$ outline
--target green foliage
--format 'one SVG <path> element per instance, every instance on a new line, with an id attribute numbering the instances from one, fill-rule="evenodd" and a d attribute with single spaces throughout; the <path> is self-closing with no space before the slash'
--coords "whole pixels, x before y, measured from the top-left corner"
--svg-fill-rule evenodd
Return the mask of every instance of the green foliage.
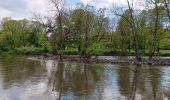
<path id="1" fill-rule="evenodd" d="M 14 48 L 15 44 L 15 39 L 12 34 L 13 33 L 7 32 L 2 32 L 0 35 L 0 44 L 3 49 L 3 47 L 8 48 Z"/>
<path id="2" fill-rule="evenodd" d="M 104 54 L 104 53 L 107 49 L 103 43 L 93 43 L 88 49 L 89 54 L 91 54 L 92 56 L 92 54 L 96 55 L 100 55 Z"/>
<path id="3" fill-rule="evenodd" d="M 40 54 L 44 52 L 44 49 L 43 48 L 29 47 L 19 47 L 21 48 L 16 48 L 14 49 L 14 53 L 19 54 Z"/>
<path id="4" fill-rule="evenodd" d="M 47 19 L 47 24 L 43 25 L 36 22 L 24 19 L 22 20 L 14 20 L 7 18 L 3 19 L 1 28 L 0 33 L 0 53 L 4 52 L 10 54 L 31 54 L 50 53 L 54 53 L 59 55 L 63 53 L 69 55 L 77 54 L 81 56 L 100 55 L 135 55 L 134 50 L 135 52 L 135 46 L 134 33 L 136 33 L 140 53 L 144 55 L 149 54 L 149 52 L 154 46 L 158 50 L 154 50 L 154 53 L 159 53 L 160 49 L 160 55 L 170 54 L 169 52 L 162 50 L 170 50 L 170 46 L 169 41 L 170 43 L 170 29 L 164 26 L 167 24 L 167 17 L 166 12 L 164 7 L 160 6 L 158 8 L 160 16 L 159 15 L 159 20 L 157 23 L 155 22 L 156 8 L 151 8 L 147 10 L 138 11 L 134 11 L 134 16 L 135 32 L 132 32 L 132 29 L 130 11 L 126 9 L 125 11 L 121 13 L 118 17 L 115 22 L 112 22 L 110 16 L 106 16 L 105 14 L 107 11 L 106 9 L 102 9 L 96 10 L 93 6 L 85 5 L 77 8 L 71 11 L 66 12 L 64 11 L 60 11 L 60 14 L 55 16 L 55 20 Z M 47 37 L 46 31 L 52 33 L 51 37 Z M 154 30 L 156 29 L 157 26 L 156 34 L 157 35 L 153 37 Z M 110 24 L 115 24 L 114 29 Z M 153 41 L 156 41 L 153 47 Z"/>
<path id="5" fill-rule="evenodd" d="M 38 23 L 27 20 L 18 20 L 4 19 L 2 23 L 2 29 L 0 32 L 0 51 L 3 52 L 10 54 L 32 54 L 32 53 L 36 54 L 46 52 L 50 52 L 52 51 L 47 37 L 43 32 L 43 27 L 39 24 Z"/>
<path id="6" fill-rule="evenodd" d="M 158 55 L 163 56 L 170 56 L 170 50 L 160 50 L 160 54 Z"/>
<path id="7" fill-rule="evenodd" d="M 77 49 L 73 48 L 68 48 L 70 49 L 65 49 L 64 52 L 64 54 L 69 55 L 77 55 L 78 53 Z"/>

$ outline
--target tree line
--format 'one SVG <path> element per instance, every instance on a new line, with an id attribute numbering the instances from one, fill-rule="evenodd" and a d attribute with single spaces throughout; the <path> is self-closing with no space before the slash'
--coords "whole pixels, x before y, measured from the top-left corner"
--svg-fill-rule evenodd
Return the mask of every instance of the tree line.
<path id="1" fill-rule="evenodd" d="M 168 42 L 169 41 L 170 25 L 170 0 L 145 0 L 145 9 L 137 9 L 133 1 L 127 0 L 127 6 L 117 7 L 112 7 L 111 9 L 103 8 L 96 8 L 90 5 L 79 4 L 78 3 L 76 7 L 70 8 L 66 6 L 64 0 L 50 0 L 51 4 L 53 4 L 53 9 L 50 11 L 53 12 L 52 16 L 43 16 L 39 14 L 34 14 L 33 20 L 15 20 L 7 19 L 2 21 L 0 35 L 2 35 L 0 41 L 0 45 L 2 49 L 6 48 L 27 47 L 33 46 L 34 47 L 41 48 L 47 52 L 51 52 L 59 56 L 60 60 L 63 60 L 63 55 L 68 53 L 80 55 L 81 58 L 88 58 L 92 55 L 104 55 L 109 54 L 111 55 L 118 54 L 123 56 L 132 55 L 136 56 L 137 63 L 141 61 L 141 56 L 145 55 L 149 55 L 149 60 L 152 60 L 153 56 L 160 54 L 160 50 L 166 50 L 170 49 Z M 13 43 L 14 45 L 10 44 Z"/>

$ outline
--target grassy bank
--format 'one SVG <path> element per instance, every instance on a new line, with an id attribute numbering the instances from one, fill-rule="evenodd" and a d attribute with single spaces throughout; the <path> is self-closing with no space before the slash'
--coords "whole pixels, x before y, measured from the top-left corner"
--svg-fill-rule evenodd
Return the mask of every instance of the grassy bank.
<path id="1" fill-rule="evenodd" d="M 31 47 L 22 47 L 18 48 L 6 48 L 0 49 L 0 54 L 16 55 L 34 55 L 35 54 L 36 55 L 46 53 L 51 53 L 52 51 L 52 50 L 45 48 Z"/>
<path id="2" fill-rule="evenodd" d="M 6 48 L 0 49 L 0 54 L 16 55 L 40 55 L 46 53 L 52 54 L 52 49 L 48 48 L 44 48 L 30 47 L 22 47 L 18 48 Z M 120 49 L 115 50 L 111 49 L 92 49 L 94 50 L 89 50 L 88 53 L 89 55 L 102 56 L 123 56 Z M 69 48 L 69 49 L 64 50 L 64 54 L 67 55 L 77 55 L 79 54 L 77 49 L 73 48 Z M 170 50 L 160 50 L 160 52 L 155 55 L 162 56 L 170 56 Z M 127 53 L 126 56 L 134 56 L 135 54 L 133 50 L 132 49 L 131 53 Z M 145 52 L 147 53 L 141 55 L 145 56 L 149 55 L 147 51 Z"/>
<path id="3" fill-rule="evenodd" d="M 115 50 L 109 49 L 95 49 L 88 52 L 90 53 L 87 53 L 91 55 L 102 56 L 123 56 L 120 49 Z M 77 55 L 78 53 L 77 49 L 66 49 L 68 50 L 64 50 L 64 54 L 69 55 Z M 170 50 L 160 50 L 159 53 L 154 54 L 157 56 L 170 56 Z M 126 56 L 135 56 L 135 52 L 132 50 L 131 52 L 126 54 Z M 148 56 L 149 54 L 147 50 L 146 53 L 143 54 L 141 53 L 142 56 Z"/>

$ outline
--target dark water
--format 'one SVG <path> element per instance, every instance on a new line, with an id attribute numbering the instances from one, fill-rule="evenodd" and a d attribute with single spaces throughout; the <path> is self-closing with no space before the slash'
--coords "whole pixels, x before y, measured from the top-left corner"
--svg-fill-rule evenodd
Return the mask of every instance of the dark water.
<path id="1" fill-rule="evenodd" d="M 104 64 L 99 63 L 95 64 L 86 64 L 82 63 L 70 62 L 59 63 L 56 61 L 48 60 L 50 61 L 36 60 L 25 57 L 20 57 L 0 57 L 0 100 L 170 100 L 170 67 L 166 66 L 146 66 L 138 67 L 130 65 L 118 65 L 106 63 Z"/>

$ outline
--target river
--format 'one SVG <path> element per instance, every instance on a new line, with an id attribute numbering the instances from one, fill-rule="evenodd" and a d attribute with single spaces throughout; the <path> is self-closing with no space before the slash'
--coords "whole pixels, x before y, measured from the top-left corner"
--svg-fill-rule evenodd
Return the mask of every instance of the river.
<path id="1" fill-rule="evenodd" d="M 60 63 L 54 60 L 41 60 L 43 59 L 38 60 L 33 57 L 15 56 L 9 56 L 5 57 L 0 55 L 0 100 L 170 100 L 170 66 L 136 66 L 128 64 L 122 64 L 100 63 L 88 63 L 68 62 L 64 62 Z"/>

